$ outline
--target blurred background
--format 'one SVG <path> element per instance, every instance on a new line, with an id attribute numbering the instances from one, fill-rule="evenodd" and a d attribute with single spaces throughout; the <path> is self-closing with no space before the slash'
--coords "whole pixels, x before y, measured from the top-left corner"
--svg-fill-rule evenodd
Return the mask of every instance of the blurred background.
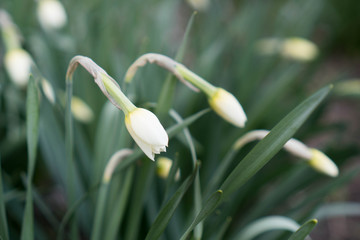
<path id="1" fill-rule="evenodd" d="M 98 0 L 64 0 L 65 18 L 59 26 L 46 25 L 39 14 L 41 1 L 1 0 L 0 8 L 8 12 L 17 28 L 17 35 L 22 48 L 28 52 L 41 74 L 54 89 L 56 105 L 45 94 L 41 96 L 39 145 L 34 179 L 35 199 L 35 239 L 48 239 L 56 236 L 58 226 L 67 209 L 64 185 L 65 179 L 64 107 L 65 75 L 70 59 L 76 55 L 88 56 L 117 80 L 129 97 L 141 107 L 157 101 L 168 73 L 154 64 L 140 68 L 131 85 L 127 85 L 122 81 L 127 68 L 142 54 L 152 52 L 175 58 L 191 16 L 196 11 L 182 62 L 187 67 L 213 84 L 228 90 L 240 101 L 249 119 L 245 129 L 236 128 L 221 119 L 211 111 L 189 127 L 201 162 L 200 177 L 203 185 L 210 180 L 218 164 L 235 140 L 247 131 L 255 129 L 270 129 L 303 100 L 317 90 L 331 82 L 335 88 L 295 136 L 309 146 L 322 150 L 340 167 L 340 177 L 333 179 L 316 173 L 302 165 L 299 160 L 282 151 L 262 170 L 234 198 L 226 211 L 231 212 L 232 220 L 226 236 L 230 236 L 254 219 L 273 214 L 290 216 L 301 223 L 325 204 L 340 202 L 360 203 L 360 178 L 358 174 L 360 166 L 360 30 L 360 2 L 355 0 L 302 0 L 232 1 L 206 0 L 171 1 L 155 0 L 140 1 Z M 0 45 L 0 152 L 4 192 L 10 234 L 15 240 L 19 235 L 24 206 L 25 190 L 24 180 L 27 170 L 26 122 L 25 114 L 26 86 L 14 82 L 5 67 L 6 41 L 4 32 Z M 133 144 L 120 136 L 125 133 L 122 113 L 111 111 L 111 119 L 105 117 L 110 107 L 105 105 L 106 99 L 86 71 L 78 69 L 74 77 L 74 94 L 86 105 L 75 122 L 75 154 L 80 173 L 79 178 L 85 193 L 100 176 L 96 166 L 101 168 L 114 151 Z M 358 209 L 352 213 L 336 215 L 321 220 L 311 235 L 313 239 L 360 239 L 360 218 Z M 184 118 L 208 106 L 203 94 L 193 92 L 178 82 L 171 106 Z M 190 151 L 181 137 L 171 141 L 167 153 L 161 154 L 173 159 L 177 153 L 180 157 L 180 167 L 183 177 L 191 171 Z M 238 162 L 253 146 L 253 142 L 242 149 L 236 157 Z M 166 239 L 176 239 L 179 229 L 167 229 Z M 156 179 L 157 188 L 149 199 L 155 199 L 164 183 Z M 85 219 L 80 230 L 84 239 L 89 238 Z M 174 122 L 168 116 L 161 121 L 165 127 L 171 126 Z M 83 208 L 91 209 L 94 199 L 89 199 Z M 144 211 L 144 219 L 152 218 L 151 211 Z M 220 214 L 216 221 L 222 222 L 228 216 Z M 142 224 L 145 234 L 148 224 L 143 219 Z M 272 199 L 262 208 L 257 207 L 268 199 Z M 211 232 L 205 233 L 204 239 L 211 239 Z M 52 211 L 49 218 L 44 209 Z M 92 217 L 93 209 L 87 214 Z"/>

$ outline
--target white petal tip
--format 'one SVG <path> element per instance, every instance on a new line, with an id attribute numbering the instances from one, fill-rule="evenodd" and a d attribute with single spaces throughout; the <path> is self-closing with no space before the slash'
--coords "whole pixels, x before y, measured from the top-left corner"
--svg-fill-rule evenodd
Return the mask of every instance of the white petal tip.
<path id="1" fill-rule="evenodd" d="M 338 168 L 334 162 L 323 153 L 320 151 L 316 149 L 312 148 L 313 149 L 310 149 L 312 154 L 312 158 L 308 161 L 309 165 L 314 168 L 314 169 L 331 177 L 336 177 L 339 175 L 339 171 Z"/>

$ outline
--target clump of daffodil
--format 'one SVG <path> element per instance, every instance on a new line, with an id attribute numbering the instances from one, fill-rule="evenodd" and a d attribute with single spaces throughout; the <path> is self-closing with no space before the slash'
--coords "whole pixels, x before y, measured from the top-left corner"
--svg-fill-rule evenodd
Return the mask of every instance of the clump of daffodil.
<path id="1" fill-rule="evenodd" d="M 165 179 L 167 178 L 170 172 L 173 162 L 172 160 L 166 157 L 160 157 L 157 159 L 156 166 L 156 172 L 159 177 Z M 178 180 L 180 177 L 180 173 L 179 169 L 178 169 L 175 175 L 175 180 Z"/>
<path id="2" fill-rule="evenodd" d="M 60 1 L 54 0 L 40 0 L 38 1 L 37 12 L 37 16 L 40 23 L 43 28 L 48 30 L 52 29 L 56 30 L 61 28 L 64 27 L 67 22 L 67 16 L 65 10 L 63 6 Z"/>
<path id="3" fill-rule="evenodd" d="M 126 127 L 132 137 L 145 154 L 152 160 L 154 160 L 155 154 L 166 151 L 166 147 L 168 146 L 168 135 L 158 119 L 153 113 L 145 109 L 136 107 L 124 94 L 114 79 L 110 77 L 107 73 L 89 58 L 82 56 L 76 56 L 71 61 L 68 68 L 67 77 L 67 83 L 71 84 L 72 75 L 79 63 L 94 77 L 95 81 L 104 94 L 115 106 L 123 111 L 125 115 L 125 121 Z"/>
<path id="4" fill-rule="evenodd" d="M 257 49 L 261 54 L 270 55 L 278 54 L 285 58 L 300 61 L 309 61 L 313 60 L 317 57 L 318 53 L 318 49 L 316 45 L 312 42 L 306 39 L 297 37 L 293 37 L 289 38 L 269 38 L 263 39 L 258 41 L 256 45 Z"/>
<path id="5" fill-rule="evenodd" d="M 247 120 L 246 114 L 237 99 L 230 93 L 222 88 L 216 87 L 211 84 L 196 74 L 191 71 L 182 64 L 179 63 L 170 58 L 160 54 L 148 53 L 137 59 L 129 68 L 125 76 L 125 81 L 130 82 L 134 76 L 138 67 L 144 66 L 147 62 L 151 63 L 155 63 L 171 72 L 181 81 L 187 85 L 187 86 L 196 91 L 200 90 L 206 94 L 209 103 L 212 109 L 219 115 L 229 122 L 238 127 L 244 127 Z"/>
<path id="6" fill-rule="evenodd" d="M 0 26 L 2 34 L 3 41 L 5 45 L 6 52 L 4 58 L 4 64 L 7 72 L 10 78 L 16 85 L 20 87 L 24 87 L 27 85 L 32 65 L 33 67 L 33 60 L 28 52 L 21 48 L 20 37 L 16 26 L 13 22 L 9 14 L 4 10 L 0 10 Z"/>
<path id="7" fill-rule="evenodd" d="M 310 166 L 316 170 L 329 176 L 334 177 L 338 176 L 339 171 L 335 163 L 329 158 L 325 154 L 318 150 L 313 148 L 310 148 L 303 143 L 296 139 L 292 138 L 288 140 L 284 146 L 284 149 L 294 155 L 305 160 Z M 269 132 L 268 130 L 255 130 L 247 133 L 236 141 L 233 146 L 233 150 L 238 150 L 248 143 L 255 140 L 260 140 L 264 138 Z"/>

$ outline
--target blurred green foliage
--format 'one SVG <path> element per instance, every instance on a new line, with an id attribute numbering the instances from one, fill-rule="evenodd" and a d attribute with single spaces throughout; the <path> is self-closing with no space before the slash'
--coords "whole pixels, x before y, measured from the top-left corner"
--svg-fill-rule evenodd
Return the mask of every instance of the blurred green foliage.
<path id="1" fill-rule="evenodd" d="M 205 192 L 208 183 L 236 139 L 249 130 L 258 129 L 271 129 L 302 101 L 326 84 L 357 77 L 359 73 L 352 63 L 359 60 L 360 46 L 358 2 L 354 0 L 338 1 L 312 0 L 227 1 L 211 0 L 207 9 L 198 11 L 189 30 L 182 63 L 211 83 L 228 90 L 240 101 L 249 119 L 244 129 L 235 128 L 212 112 L 203 115 L 188 127 L 192 141 L 181 132 L 172 138 L 164 156 L 174 159 L 181 171 L 181 181 L 163 180 L 154 175 L 154 163 L 139 154 L 129 166 L 120 167 L 109 185 L 101 232 L 102 239 L 144 239 L 161 209 L 169 199 L 180 201 L 160 239 L 179 239 L 198 213 L 199 205 L 196 201 L 205 202 L 211 192 Z M 73 184 L 76 195 L 73 202 L 67 202 L 67 167 L 65 141 L 65 75 L 70 59 L 76 55 L 83 55 L 91 58 L 117 81 L 128 97 L 139 106 L 154 109 L 169 73 L 154 65 L 148 65 L 140 69 L 131 84 L 125 84 L 122 80 L 127 69 L 140 55 L 150 52 L 160 53 L 175 58 L 182 43 L 187 24 L 194 11 L 186 1 L 164 1 L 66 0 L 62 1 L 67 13 L 67 25 L 60 30 L 47 30 L 42 28 L 37 19 L 37 1 L 1 0 L 0 7 L 10 14 L 21 35 L 22 47 L 30 53 L 38 69 L 37 78 L 41 75 L 50 82 L 56 92 L 56 103 L 52 104 L 42 92 L 40 96 L 39 141 L 32 190 L 34 206 L 34 223 L 35 239 L 52 239 L 62 234 L 65 239 L 90 239 L 101 178 L 107 161 L 116 150 L 137 147 L 126 130 L 123 113 L 110 105 L 87 72 L 82 69 L 77 70 L 74 76 L 73 93 L 84 101 L 92 110 L 95 117 L 91 122 L 85 123 L 74 120 L 74 154 L 76 174 Z M 306 222 L 334 190 L 345 186 L 359 173 L 359 165 L 348 171 L 345 166 L 360 153 L 360 141 L 348 133 L 360 134 L 358 125 L 334 118 L 334 113 L 349 115 L 350 122 L 358 119 L 359 95 L 348 97 L 332 95 L 325 99 L 295 135 L 298 139 L 320 149 L 333 159 L 340 168 L 340 177 L 333 179 L 318 174 L 301 161 L 281 152 L 205 220 L 203 228 L 195 228 L 192 237 L 202 235 L 202 239 L 232 239 L 250 222 L 268 215 L 282 215 L 295 219 L 299 224 Z M 10 78 L 1 59 L 0 69 L 0 150 L 3 192 L 0 196 L 5 206 L 10 239 L 20 238 L 25 207 L 27 167 L 26 114 L 26 89 L 17 87 Z M 313 61 L 305 62 L 285 58 L 280 55 L 265 56 L 259 53 L 256 47 L 257 41 L 266 38 L 300 37 L 315 42 L 320 53 Z M 209 106 L 203 93 L 195 93 L 177 82 L 171 106 L 184 120 Z M 226 175 L 230 173 L 255 144 L 251 143 L 234 156 Z M 194 164 L 198 159 L 201 163 L 199 169 L 199 188 L 186 186 L 195 175 Z M 167 129 L 177 123 L 169 115 L 161 116 L 162 125 Z M 287 239 L 288 234 L 260 235 L 260 239 Z M 333 107 L 339 100 L 344 106 L 352 105 L 345 113 Z M 0 40 L 0 58 L 4 57 L 6 51 L 4 41 Z M 339 55 L 343 63 L 337 70 Z M 344 195 L 339 201 L 348 201 Z M 70 218 L 75 211 L 76 218 Z M 195 157 L 191 149 L 196 149 Z"/>

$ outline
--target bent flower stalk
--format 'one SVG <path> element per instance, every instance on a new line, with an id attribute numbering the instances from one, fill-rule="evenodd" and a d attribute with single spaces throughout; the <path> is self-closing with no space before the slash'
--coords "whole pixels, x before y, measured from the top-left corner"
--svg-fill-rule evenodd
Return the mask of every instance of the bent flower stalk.
<path id="1" fill-rule="evenodd" d="M 284 146 L 284 149 L 295 156 L 304 159 L 311 167 L 317 171 L 332 177 L 338 176 L 339 172 L 338 168 L 334 162 L 322 152 L 314 148 L 310 148 L 303 143 L 296 139 L 292 138 L 286 142 Z M 264 138 L 270 131 L 266 130 L 254 130 L 247 133 L 243 136 L 238 139 L 234 144 L 232 148 L 236 151 L 238 150 L 248 143 L 255 140 L 260 140 Z"/>
<path id="2" fill-rule="evenodd" d="M 207 95 L 210 106 L 217 114 L 232 124 L 238 127 L 244 127 L 247 120 L 246 114 L 238 101 L 232 94 L 225 90 L 214 86 L 181 64 L 166 56 L 154 53 L 147 53 L 138 58 L 129 68 L 125 76 L 125 82 L 131 82 L 138 68 L 143 66 L 147 63 L 154 63 L 166 69 L 176 76 L 179 80 L 191 89 L 195 91 L 201 90 L 203 92 Z"/>
<path id="3" fill-rule="evenodd" d="M 125 115 L 125 123 L 128 131 L 134 140 L 144 153 L 152 160 L 154 160 L 155 154 L 159 154 L 161 152 L 165 152 L 168 145 L 168 135 L 158 119 L 153 113 L 145 109 L 136 107 L 124 94 L 114 79 L 110 77 L 107 73 L 88 57 L 80 56 L 76 56 L 71 61 L 68 68 L 67 78 L 68 84 L 71 83 L 72 76 L 78 64 L 81 64 L 94 78 L 96 83 L 104 94 L 115 106 L 123 111 Z"/>

